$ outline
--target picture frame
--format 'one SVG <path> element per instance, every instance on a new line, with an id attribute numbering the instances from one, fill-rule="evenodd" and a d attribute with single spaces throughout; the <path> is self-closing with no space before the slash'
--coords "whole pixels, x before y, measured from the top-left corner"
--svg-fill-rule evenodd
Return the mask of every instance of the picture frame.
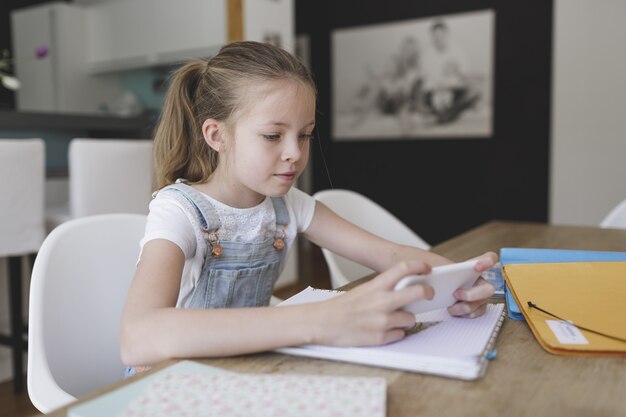
<path id="1" fill-rule="evenodd" d="M 491 9 L 459 13 L 355 27 L 336 29 L 331 34 L 332 73 L 331 78 L 332 121 L 331 134 L 336 141 L 403 139 L 491 138 L 493 131 L 494 50 L 495 12 Z"/>

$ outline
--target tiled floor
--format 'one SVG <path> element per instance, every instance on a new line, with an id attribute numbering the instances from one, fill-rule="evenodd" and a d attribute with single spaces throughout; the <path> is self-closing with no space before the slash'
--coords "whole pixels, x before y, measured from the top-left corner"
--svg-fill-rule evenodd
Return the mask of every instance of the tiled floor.
<path id="1" fill-rule="evenodd" d="M 299 265 L 300 279 L 298 284 L 276 291 L 276 295 L 281 298 L 286 298 L 294 294 L 309 285 L 319 288 L 330 288 L 330 283 L 327 269 L 320 248 L 305 242 L 300 247 L 300 261 Z M 13 390 L 12 382 L 11 381 L 0 384 L 0 417 L 22 417 L 31 416 L 39 412 L 31 403 L 25 390 L 22 394 L 15 394 Z"/>

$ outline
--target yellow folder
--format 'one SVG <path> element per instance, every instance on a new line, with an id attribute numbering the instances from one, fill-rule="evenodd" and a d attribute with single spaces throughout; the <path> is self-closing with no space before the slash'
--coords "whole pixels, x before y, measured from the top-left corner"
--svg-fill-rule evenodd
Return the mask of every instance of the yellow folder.
<path id="1" fill-rule="evenodd" d="M 561 263 L 508 264 L 503 267 L 504 276 L 510 290 L 538 342 L 549 352 L 556 354 L 622 355 L 626 354 L 626 262 L 570 262 Z M 571 328 L 551 315 L 529 306 L 529 300 L 538 307 L 573 324 L 577 329 Z M 585 330 L 581 327 L 615 337 L 612 338 Z M 582 338 L 575 336 L 578 331 L 582 334 Z M 563 330 L 558 325 L 565 325 L 567 329 Z M 566 336 L 572 336 L 570 341 Z"/>

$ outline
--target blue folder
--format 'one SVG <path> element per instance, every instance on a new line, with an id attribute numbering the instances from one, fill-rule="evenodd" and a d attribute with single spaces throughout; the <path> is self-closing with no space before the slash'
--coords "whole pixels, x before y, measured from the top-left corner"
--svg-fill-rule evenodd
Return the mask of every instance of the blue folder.
<path id="1" fill-rule="evenodd" d="M 611 252 L 595 251 L 573 250 L 551 249 L 513 248 L 501 248 L 500 253 L 500 262 L 503 268 L 507 264 L 542 263 L 588 262 L 615 261 L 626 261 L 626 252 Z M 524 318 L 507 285 L 505 285 L 505 300 L 509 317 L 518 320 L 523 320 Z"/>

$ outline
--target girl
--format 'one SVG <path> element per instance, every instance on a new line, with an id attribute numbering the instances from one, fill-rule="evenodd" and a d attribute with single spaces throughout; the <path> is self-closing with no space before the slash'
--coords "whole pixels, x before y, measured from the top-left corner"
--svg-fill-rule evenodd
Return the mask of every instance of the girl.
<path id="1" fill-rule="evenodd" d="M 394 285 L 407 274 L 427 274 L 432 266 L 451 262 L 433 253 L 392 243 L 372 235 L 339 217 L 322 204 L 292 186 L 307 164 L 310 142 L 315 123 L 316 88 L 307 69 L 290 54 L 274 46 L 253 42 L 239 42 L 226 46 L 209 61 L 193 61 L 178 70 L 171 82 L 155 137 L 155 157 L 158 192 L 151 203 L 141 255 L 123 312 L 121 338 L 123 361 L 130 366 L 150 365 L 167 358 L 229 356 L 311 343 L 344 346 L 383 344 L 401 339 L 416 318 L 400 308 L 416 300 L 433 298 L 432 288 L 420 284 L 395 292 Z M 267 309 L 275 280 L 298 232 L 317 244 L 383 273 L 342 296 L 323 302 Z M 482 279 L 472 289 L 456 291 L 459 302 L 450 308 L 451 314 L 472 317 L 483 314 L 485 301 L 495 289 Z M 496 254 L 490 253 L 482 257 L 477 269 L 484 270 L 496 263 Z"/>

